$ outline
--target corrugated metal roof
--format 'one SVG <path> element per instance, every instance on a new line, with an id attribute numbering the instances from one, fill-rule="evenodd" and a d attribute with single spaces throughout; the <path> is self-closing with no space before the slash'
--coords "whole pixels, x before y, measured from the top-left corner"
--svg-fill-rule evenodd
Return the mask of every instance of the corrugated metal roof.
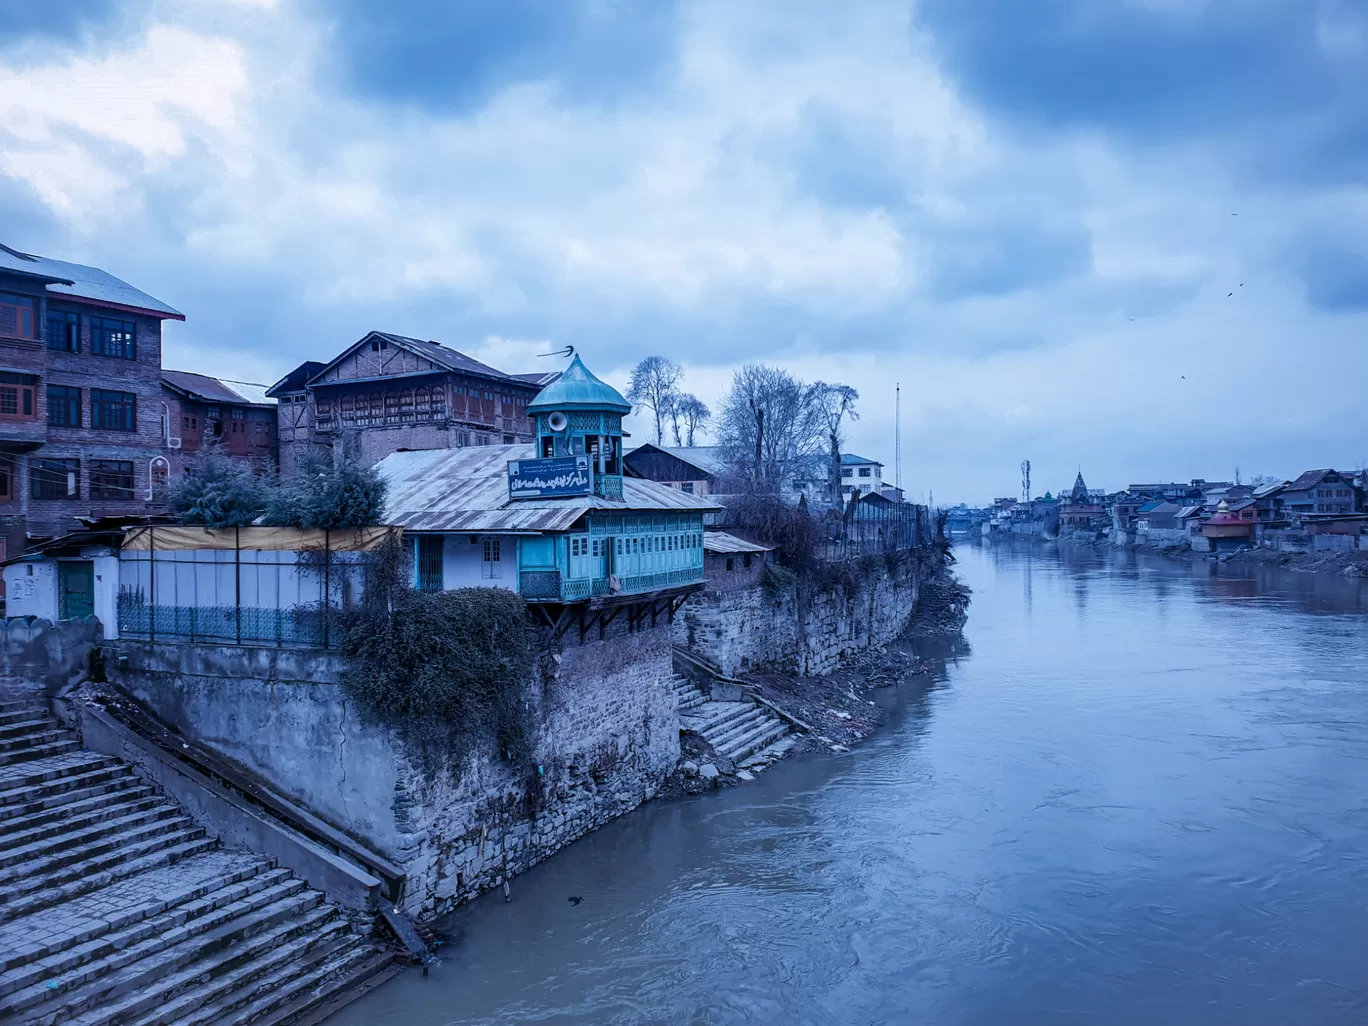
<path id="1" fill-rule="evenodd" d="M 51 294 L 64 295 L 128 307 L 184 321 L 184 315 L 175 309 L 106 272 L 98 268 L 28 254 L 0 245 L 0 270 L 43 279 L 46 283 L 46 290 Z"/>
<path id="2" fill-rule="evenodd" d="M 273 407 L 277 404 L 267 396 L 267 386 L 217 378 L 192 372 L 163 370 L 162 375 L 164 380 L 173 387 L 207 401 L 230 403 L 246 403 Z"/>
<path id="3" fill-rule="evenodd" d="M 1334 472 L 1331 468 L 1312 470 L 1304 472 L 1286 486 L 1288 491 L 1302 491 L 1317 487 L 1326 476 Z"/>
<path id="4" fill-rule="evenodd" d="M 632 407 L 616 389 L 602 381 L 587 370 L 579 356 L 575 355 L 571 363 L 555 382 L 545 387 L 527 408 L 529 414 L 559 410 L 592 409 L 605 409 L 624 414 L 630 413 Z"/>
<path id="5" fill-rule="evenodd" d="M 720 446 L 675 447 L 646 443 L 626 451 L 625 457 L 630 457 L 643 449 L 650 448 L 669 454 L 687 463 L 708 474 L 715 475 L 721 472 L 723 468 Z"/>
<path id="6" fill-rule="evenodd" d="M 772 551 L 772 547 L 762 545 L 745 540 L 725 532 L 708 530 L 704 535 L 704 548 L 706 552 L 721 553 L 758 553 Z"/>
<path id="7" fill-rule="evenodd" d="M 628 511 L 669 510 L 705 513 L 718 510 L 718 505 L 650 481 L 628 478 L 623 481 L 624 502 L 614 502 L 594 496 L 557 499 L 508 499 L 507 461 L 535 458 L 535 445 L 523 444 L 397 452 L 385 458 L 375 468 L 389 485 L 386 522 L 416 531 L 564 531 L 591 509 Z"/>

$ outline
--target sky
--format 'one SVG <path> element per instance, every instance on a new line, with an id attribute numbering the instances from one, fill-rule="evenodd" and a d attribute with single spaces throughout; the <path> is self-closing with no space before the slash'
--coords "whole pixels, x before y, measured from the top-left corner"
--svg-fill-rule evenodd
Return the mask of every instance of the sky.
<path id="1" fill-rule="evenodd" d="M 902 480 L 912 498 L 978 502 L 1019 492 L 1019 462 L 1030 458 L 1037 492 L 1069 485 L 1080 468 L 1091 487 L 1118 488 L 1131 481 L 1297 475 L 1303 468 L 1368 464 L 1368 7 L 1359 0 L 614 0 L 61 0 L 0 0 L 0 242 L 21 250 L 102 267 L 186 313 L 166 328 L 165 366 L 269 383 L 304 359 L 328 359 L 373 328 L 442 342 L 512 373 L 557 367 L 539 354 L 572 343 L 592 370 L 620 387 L 641 356 L 664 354 L 686 367 L 685 386 L 715 407 L 738 365 L 762 360 L 861 392 L 847 449 L 894 465 L 894 388 L 902 388 Z"/>

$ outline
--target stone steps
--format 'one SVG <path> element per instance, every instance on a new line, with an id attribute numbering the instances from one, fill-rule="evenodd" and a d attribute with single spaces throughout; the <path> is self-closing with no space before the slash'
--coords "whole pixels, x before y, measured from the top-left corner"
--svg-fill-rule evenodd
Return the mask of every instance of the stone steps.
<path id="1" fill-rule="evenodd" d="M 681 712 L 697 708 L 708 701 L 708 697 L 691 681 L 677 674 L 673 679 L 673 687 L 678 700 L 678 707 Z"/>
<path id="2" fill-rule="evenodd" d="M 153 962 L 152 956 L 236 922 L 239 936 L 246 936 L 253 926 L 246 917 L 269 910 L 262 918 L 269 925 L 316 906 L 322 898 L 316 894 L 301 896 L 305 886 L 286 872 L 277 870 L 274 875 L 263 874 L 187 905 L 150 918 L 125 929 L 48 956 L 6 976 L 5 985 L 28 981 L 0 1000 L 0 1018 L 49 1002 L 44 1009 L 45 1016 L 83 1004 L 120 986 L 119 972 L 136 964 L 140 972 Z M 180 966 L 199 953 L 193 945 L 187 945 Z M 73 998 L 64 1002 L 58 999 L 75 991 Z"/>
<path id="3" fill-rule="evenodd" d="M 48 742 L 24 745 L 5 751 L 0 751 L 0 767 L 41 760 L 51 757 L 80 751 L 80 744 L 74 739 L 59 739 Z"/>
<path id="4" fill-rule="evenodd" d="M 0 884 L 0 1022 L 40 1026 L 182 1026 L 236 1023 L 242 1026 L 283 1026 L 292 1019 L 331 1007 L 393 970 L 393 954 L 362 933 L 318 893 L 267 858 L 224 849 L 176 805 L 116 759 L 79 751 L 79 743 L 31 702 L 0 704 Z"/>
<path id="5" fill-rule="evenodd" d="M 788 734 L 740 762 L 740 768 L 750 771 L 758 771 L 766 767 L 784 756 L 798 740 L 793 734 Z"/>
<path id="6" fill-rule="evenodd" d="M 5 821 L 6 835 L 0 839 L 0 852 L 75 828 L 106 821 L 140 808 L 146 808 L 160 800 L 149 785 L 130 785 L 110 792 L 103 792 Z"/>
<path id="7" fill-rule="evenodd" d="M 743 700 L 735 702 L 720 702 L 706 701 L 681 713 L 681 729 L 701 734 L 719 755 L 724 756 L 740 767 L 750 769 L 766 765 L 774 759 L 757 761 L 752 765 L 746 765 L 747 761 L 773 747 L 789 734 L 789 725 L 771 710 L 757 703 Z"/>

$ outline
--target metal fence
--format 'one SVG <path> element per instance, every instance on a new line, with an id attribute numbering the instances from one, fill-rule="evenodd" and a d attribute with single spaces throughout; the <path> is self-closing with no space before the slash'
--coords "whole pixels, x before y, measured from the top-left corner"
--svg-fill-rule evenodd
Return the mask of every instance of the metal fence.
<path id="1" fill-rule="evenodd" d="M 358 552 L 233 549 L 197 549 L 121 551 L 117 609 L 120 636 L 171 640 L 328 647 L 337 643 L 339 613 L 358 606 L 365 584 L 365 553 Z"/>

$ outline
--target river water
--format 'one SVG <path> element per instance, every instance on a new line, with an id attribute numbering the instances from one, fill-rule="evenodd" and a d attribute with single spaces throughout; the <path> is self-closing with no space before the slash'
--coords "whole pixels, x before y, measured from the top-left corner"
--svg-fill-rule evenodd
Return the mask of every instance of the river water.
<path id="1" fill-rule="evenodd" d="M 653 803 L 591 835 L 513 881 L 513 902 L 491 895 L 460 910 L 445 925 L 455 938 L 427 979 L 411 971 L 330 1020 L 330 1026 L 480 1023 L 1050 1024 L 1355 1024 L 1368 1023 L 1368 582 L 1266 571 L 1244 574 L 1132 555 L 960 547 L 960 573 L 976 591 L 963 645 L 948 649 L 934 684 L 883 694 L 888 723 L 855 752 L 788 759 L 747 785 L 680 803 Z"/>

